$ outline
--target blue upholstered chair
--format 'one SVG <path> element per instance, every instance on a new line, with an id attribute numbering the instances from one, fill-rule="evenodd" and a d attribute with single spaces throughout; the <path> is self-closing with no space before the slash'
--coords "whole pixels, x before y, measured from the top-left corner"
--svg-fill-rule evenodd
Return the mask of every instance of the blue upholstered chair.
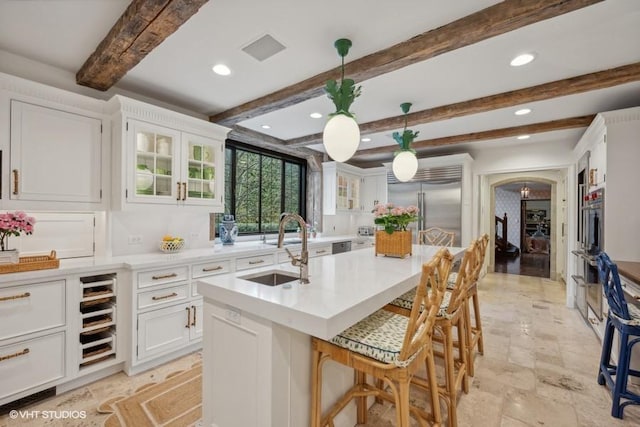
<path id="1" fill-rule="evenodd" d="M 599 385 L 607 384 L 612 394 L 612 417 L 623 418 L 623 409 L 630 404 L 640 404 L 640 396 L 628 390 L 628 376 L 640 377 L 640 371 L 630 369 L 631 354 L 635 344 L 640 343 L 640 309 L 633 305 L 626 303 L 616 264 L 612 262 L 607 254 L 601 253 L 597 258 L 599 275 L 609 306 L 605 329 L 598 379 Z M 619 352 L 617 364 L 612 363 L 611 356 L 614 333 L 616 329 L 619 334 Z"/>

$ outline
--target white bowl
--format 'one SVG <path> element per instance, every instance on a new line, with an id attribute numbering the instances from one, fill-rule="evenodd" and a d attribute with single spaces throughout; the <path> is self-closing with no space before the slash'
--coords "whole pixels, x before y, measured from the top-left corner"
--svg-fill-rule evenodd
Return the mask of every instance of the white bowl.
<path id="1" fill-rule="evenodd" d="M 151 188 L 153 184 L 153 175 L 151 171 L 147 170 L 142 170 L 138 169 L 136 176 L 136 190 L 147 190 Z"/>

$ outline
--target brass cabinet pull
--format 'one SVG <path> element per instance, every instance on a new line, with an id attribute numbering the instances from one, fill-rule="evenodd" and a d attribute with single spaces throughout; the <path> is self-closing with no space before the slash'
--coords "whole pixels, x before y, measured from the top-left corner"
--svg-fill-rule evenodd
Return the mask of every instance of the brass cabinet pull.
<path id="1" fill-rule="evenodd" d="M 172 298 L 177 296 L 179 295 L 175 292 L 172 293 L 167 295 L 159 296 L 154 296 L 153 295 L 152 300 L 156 301 L 165 299 Z"/>
<path id="2" fill-rule="evenodd" d="M 13 172 L 14 184 L 14 188 L 13 193 L 14 195 L 18 195 L 19 193 L 19 171 L 16 169 L 15 169 L 11 172 Z"/>
<path id="3" fill-rule="evenodd" d="M 266 262 L 262 259 L 255 261 L 249 261 L 250 266 L 251 265 L 260 264 Z"/>
<path id="4" fill-rule="evenodd" d="M 25 293 L 17 295 L 15 295 L 4 297 L 0 297 L 0 302 L 3 301 L 7 301 L 11 300 L 22 299 L 27 298 L 31 296 L 30 292 L 25 292 Z"/>
<path id="5" fill-rule="evenodd" d="M 29 348 L 25 348 L 24 350 L 11 354 L 2 356 L 0 356 L 0 361 L 2 361 L 19 357 L 27 354 L 30 352 Z"/>
<path id="6" fill-rule="evenodd" d="M 182 201 L 184 201 L 186 200 L 187 190 L 187 183 L 185 182 L 186 183 L 182 183 L 183 192 L 182 193 Z"/>
<path id="7" fill-rule="evenodd" d="M 187 325 L 186 323 L 185 328 L 190 328 L 191 324 L 191 309 L 190 307 L 186 307 L 187 313 Z"/>
<path id="8" fill-rule="evenodd" d="M 593 318 L 588 318 L 590 323 L 594 325 L 596 325 L 599 323 Z"/>
<path id="9" fill-rule="evenodd" d="M 177 196 L 176 200 L 179 201 L 181 200 L 181 186 L 180 182 L 177 182 Z"/>
<path id="10" fill-rule="evenodd" d="M 164 279 L 177 277 L 177 274 L 175 273 L 171 273 L 169 274 L 156 276 L 152 276 L 152 279 L 155 280 L 159 280 Z"/>
<path id="11" fill-rule="evenodd" d="M 217 271 L 223 269 L 223 267 L 221 266 L 215 266 L 217 267 L 203 268 L 202 271 L 204 272 Z"/>
<path id="12" fill-rule="evenodd" d="M 193 320 L 191 324 L 191 326 L 195 327 L 196 325 L 196 320 L 197 310 L 196 306 L 191 306 L 191 307 L 193 310 Z"/>

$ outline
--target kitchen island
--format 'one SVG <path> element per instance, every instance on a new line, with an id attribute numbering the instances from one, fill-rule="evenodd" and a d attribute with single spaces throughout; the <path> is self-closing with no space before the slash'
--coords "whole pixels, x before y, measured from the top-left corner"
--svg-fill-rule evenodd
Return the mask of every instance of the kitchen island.
<path id="1" fill-rule="evenodd" d="M 273 271 L 273 267 L 220 275 L 198 281 L 198 293 L 204 297 L 203 399 L 203 425 L 215 427 L 297 427 L 309 425 L 311 355 L 310 336 L 329 339 L 383 306 L 388 302 L 417 285 L 423 263 L 428 262 L 439 248 L 414 245 L 413 256 L 404 259 L 376 257 L 372 248 L 309 260 L 309 284 L 303 285 L 294 280 L 291 287 L 262 285 L 245 279 L 258 273 Z M 352 371 L 331 362 L 324 370 L 323 404 L 325 408 L 352 384 Z M 336 418 L 336 426 L 353 426 L 355 422 L 355 406 L 351 405 Z M 277 265 L 276 270 L 297 274 L 297 269 L 288 263 Z M 456 257 L 462 256 L 464 248 L 449 248 Z"/>

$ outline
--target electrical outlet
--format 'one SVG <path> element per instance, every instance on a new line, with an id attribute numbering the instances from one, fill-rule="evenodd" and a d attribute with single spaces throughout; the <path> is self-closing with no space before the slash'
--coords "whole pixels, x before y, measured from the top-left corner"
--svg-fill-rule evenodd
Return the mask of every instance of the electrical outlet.
<path id="1" fill-rule="evenodd" d="M 228 307 L 226 311 L 226 316 L 225 314 L 226 319 L 237 324 L 241 323 L 241 311 L 232 307 Z"/>
<path id="2" fill-rule="evenodd" d="M 129 235 L 128 238 L 128 244 L 131 245 L 140 245 L 143 243 L 143 239 L 142 235 Z"/>
<path id="3" fill-rule="evenodd" d="M 191 232 L 190 234 L 190 238 L 193 240 L 198 239 L 199 237 L 199 233 L 197 232 Z"/>

